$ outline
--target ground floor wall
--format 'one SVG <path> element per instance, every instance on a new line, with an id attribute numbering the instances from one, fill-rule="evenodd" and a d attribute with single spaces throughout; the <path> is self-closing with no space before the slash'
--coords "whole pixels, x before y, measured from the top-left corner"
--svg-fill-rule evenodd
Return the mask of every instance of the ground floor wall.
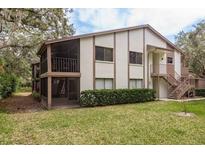
<path id="1" fill-rule="evenodd" d="M 152 86 L 153 88 L 156 92 L 156 98 L 162 99 L 164 98 L 168 98 L 168 84 L 164 79 L 160 78 L 155 77 L 157 78 L 152 78 L 152 82 L 153 84 Z M 152 89 L 151 87 L 150 89 Z"/>
<path id="2" fill-rule="evenodd" d="M 160 90 L 159 94 L 159 98 L 167 98 L 168 96 L 168 84 L 165 80 L 161 78 L 159 81 L 159 92 Z"/>
<path id="3" fill-rule="evenodd" d="M 68 77 L 50 77 L 45 78 L 42 78 L 41 81 L 41 90 L 42 100 L 41 102 L 45 107 L 50 108 L 58 106 L 67 105 L 76 106 L 74 105 L 79 105 L 80 97 L 80 92 L 83 91 L 80 87 L 80 82 L 82 82 L 80 77 L 76 78 Z M 151 78 L 151 83 L 153 83 L 150 89 L 154 89 L 156 92 L 156 97 L 160 99 L 169 97 L 168 96 L 168 87 L 167 83 L 164 79 L 160 78 Z M 143 79 L 140 75 L 139 78 Z M 51 102 L 49 105 L 49 101 Z M 115 88 L 118 89 L 120 88 Z M 49 83 L 50 81 L 50 85 Z"/>

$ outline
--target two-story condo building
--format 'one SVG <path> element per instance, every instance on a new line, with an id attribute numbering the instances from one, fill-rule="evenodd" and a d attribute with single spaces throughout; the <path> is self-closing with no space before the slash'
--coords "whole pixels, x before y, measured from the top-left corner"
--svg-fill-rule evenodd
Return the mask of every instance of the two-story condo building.
<path id="1" fill-rule="evenodd" d="M 195 87 L 190 84 L 190 82 L 187 69 L 183 66 L 183 52 L 167 39 L 149 25 L 143 25 L 132 27 L 119 29 L 100 32 L 69 37 L 55 40 L 51 40 L 44 42 L 38 52 L 40 59 L 40 90 L 42 97 L 42 101 L 46 107 L 50 108 L 59 105 L 74 104 L 79 102 L 80 92 L 84 90 L 95 89 L 108 89 L 131 88 L 151 88 L 156 90 L 156 96 L 159 98 L 180 98 L 189 91 Z"/>

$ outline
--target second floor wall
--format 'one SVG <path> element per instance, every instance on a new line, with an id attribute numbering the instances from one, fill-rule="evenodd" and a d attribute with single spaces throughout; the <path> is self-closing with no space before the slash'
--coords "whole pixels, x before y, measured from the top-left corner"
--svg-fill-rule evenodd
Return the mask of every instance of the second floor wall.
<path id="1" fill-rule="evenodd" d="M 172 61 L 171 67 L 179 74 L 181 74 L 181 53 L 177 51 L 168 45 L 167 42 L 162 39 L 157 35 L 147 28 L 139 28 L 141 29 L 129 30 L 120 32 L 116 32 L 105 34 L 95 36 L 95 35 L 87 37 L 60 42 L 56 43 L 52 43 L 50 46 L 51 67 L 52 67 L 51 71 L 56 72 L 80 72 L 80 78 L 81 90 L 90 89 L 95 89 L 96 85 L 96 79 L 112 79 L 114 88 L 129 88 L 130 84 L 130 80 L 138 80 L 142 81 L 142 87 L 148 88 L 153 86 L 152 80 L 150 72 L 150 66 L 154 64 L 153 59 L 155 52 L 151 54 L 149 52 L 148 45 L 166 49 L 170 48 L 172 53 L 172 57 L 169 57 L 168 52 L 164 50 L 164 54 L 158 53 L 158 65 L 162 65 L 167 65 L 167 61 Z M 47 66 L 49 65 L 46 59 L 47 59 L 48 54 L 47 50 L 41 54 L 41 74 L 45 73 L 48 69 Z"/>
<path id="2" fill-rule="evenodd" d="M 148 52 L 147 45 L 151 45 L 162 48 L 168 48 L 172 49 L 173 57 L 173 61 L 171 65 L 175 71 L 181 74 L 181 53 L 175 50 L 168 45 L 165 41 L 160 38 L 155 34 L 148 29 L 137 29 L 128 31 L 109 34 L 98 36 L 83 38 L 80 39 L 80 55 L 81 89 L 92 89 L 97 86 L 95 84 L 95 79 L 104 78 L 109 78 L 113 79 L 113 86 L 116 88 L 129 88 L 129 80 L 134 79 L 143 79 L 143 87 L 147 88 L 147 86 L 151 88 L 153 84 L 152 81 L 149 68 L 152 63 L 153 58 L 149 57 L 148 59 Z M 108 62 L 105 58 L 100 60 L 96 59 L 96 47 L 102 47 L 110 49 L 111 48 L 113 52 L 113 60 Z M 167 54 L 165 50 L 165 54 L 161 54 L 159 58 L 159 65 L 167 65 Z M 139 56 L 142 60 L 141 64 L 139 59 L 132 63 L 131 55 L 135 56 L 135 52 L 138 58 Z"/>

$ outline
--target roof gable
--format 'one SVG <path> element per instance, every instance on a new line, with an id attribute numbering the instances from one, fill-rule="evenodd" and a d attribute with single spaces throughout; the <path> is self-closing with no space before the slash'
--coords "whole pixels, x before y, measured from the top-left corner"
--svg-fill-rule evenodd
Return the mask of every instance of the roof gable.
<path id="1" fill-rule="evenodd" d="M 161 39 L 167 43 L 167 45 L 175 49 L 181 53 L 184 54 L 182 50 L 175 45 L 165 37 L 156 30 L 151 26 L 148 24 L 144 25 L 142 25 L 130 27 L 117 29 L 104 31 L 92 33 L 85 34 L 73 36 L 71 36 L 59 39 L 49 40 L 44 42 L 40 48 L 37 54 L 40 54 L 41 53 L 41 49 L 46 45 L 60 42 L 65 41 L 76 39 L 84 38 L 89 37 L 97 36 L 102 35 L 113 33 L 123 32 L 126 31 L 140 29 L 146 28 L 150 30 Z"/>

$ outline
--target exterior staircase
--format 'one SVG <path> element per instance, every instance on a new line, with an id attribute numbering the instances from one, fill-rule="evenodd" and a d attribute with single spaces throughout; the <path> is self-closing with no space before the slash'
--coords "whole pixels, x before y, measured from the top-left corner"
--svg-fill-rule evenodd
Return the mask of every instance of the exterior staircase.
<path id="1" fill-rule="evenodd" d="M 168 75 L 161 77 L 169 84 L 168 91 L 168 98 L 176 99 L 180 99 L 188 92 L 194 90 L 194 86 L 190 84 L 190 79 L 186 76 L 180 77 L 182 76 L 177 77 L 177 79 L 172 75 L 168 73 L 166 74 Z"/>

